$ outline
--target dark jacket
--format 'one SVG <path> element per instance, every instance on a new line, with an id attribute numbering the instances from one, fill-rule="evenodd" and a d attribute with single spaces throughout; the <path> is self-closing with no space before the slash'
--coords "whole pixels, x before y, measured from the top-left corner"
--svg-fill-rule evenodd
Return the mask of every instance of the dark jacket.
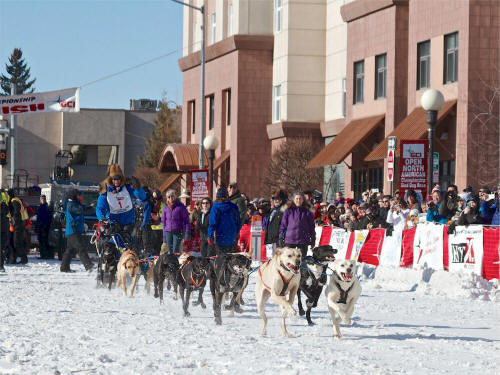
<path id="1" fill-rule="evenodd" d="M 285 203 L 279 207 L 275 207 L 271 212 L 267 220 L 265 227 L 264 226 L 265 234 L 264 243 L 269 244 L 278 243 L 279 239 L 280 229 L 283 214 L 287 207 Z"/>
<path id="2" fill-rule="evenodd" d="M 11 198 L 9 205 L 9 209 L 11 217 L 11 222 L 13 226 L 15 232 L 24 231 L 25 227 L 25 221 L 22 219 L 21 210 L 22 207 L 20 202 Z"/>
<path id="3" fill-rule="evenodd" d="M 457 221 L 457 225 L 461 225 L 480 224 L 482 223 L 481 217 L 477 208 L 477 207 L 474 208 L 470 207 L 470 212 L 466 214 L 463 211 L 462 213 L 459 217 Z"/>
<path id="4" fill-rule="evenodd" d="M 68 199 L 66 211 L 66 226 L 65 235 L 68 236 L 75 234 L 81 234 L 85 232 L 84 222 L 83 207 L 79 201 L 77 200 Z"/>
<path id="5" fill-rule="evenodd" d="M 313 215 L 305 205 L 298 207 L 294 203 L 287 209 L 284 212 L 280 227 L 280 235 L 284 237 L 286 244 L 299 244 L 301 245 L 310 244 L 314 245 L 315 239 L 315 228 Z"/>
<path id="6" fill-rule="evenodd" d="M 210 238 L 215 238 L 215 243 L 221 246 L 228 246 L 235 245 L 237 236 L 239 233 L 241 226 L 241 222 L 238 207 L 230 201 L 223 200 L 225 201 L 215 201 L 209 215 L 209 223 L 207 235 Z"/>
<path id="7" fill-rule="evenodd" d="M 207 237 L 208 231 L 209 221 L 210 209 L 207 213 L 203 213 L 201 210 L 196 220 L 196 228 L 199 232 L 202 239 L 206 239 L 208 236 Z"/>
<path id="8" fill-rule="evenodd" d="M 360 216 L 362 217 L 358 218 L 358 221 L 354 223 L 354 230 L 360 230 L 367 229 L 368 224 L 372 223 L 367 215 L 364 216 Z"/>
<path id="9" fill-rule="evenodd" d="M 234 194 L 229 197 L 229 201 L 236 205 L 239 211 L 240 221 L 242 224 L 244 220 L 246 215 L 246 207 L 245 200 L 239 191 L 238 189 Z"/>
<path id="10" fill-rule="evenodd" d="M 189 217 L 189 214 L 186 208 L 181 202 L 177 200 L 173 205 L 171 209 L 168 205 L 165 205 L 161 216 L 161 220 L 163 227 L 163 233 L 168 232 L 183 232 L 190 233 L 191 229 Z"/>
<path id="11" fill-rule="evenodd" d="M 37 215 L 37 226 L 40 227 L 46 227 L 50 226 L 52 217 L 48 207 L 48 203 L 40 204 L 38 208 Z"/>
<path id="12" fill-rule="evenodd" d="M 2 235 L 3 237 L 4 235 L 9 233 L 9 219 L 7 215 L 9 214 L 9 209 L 8 205 L 4 202 L 2 201 L 0 204 L 0 227 Z M 3 243 L 5 238 L 2 238 Z"/>
<path id="13" fill-rule="evenodd" d="M 151 217 L 152 207 L 151 203 L 147 200 L 141 201 L 143 200 L 137 200 L 136 199 L 135 204 L 139 211 L 135 214 L 139 213 L 140 217 L 136 217 L 136 220 L 140 219 L 141 221 L 140 225 L 143 229 L 144 228 L 151 222 Z"/>
<path id="14" fill-rule="evenodd" d="M 451 194 L 448 192 L 444 197 L 438 209 L 439 215 L 440 215 L 448 220 L 452 218 L 458 210 L 458 198 L 452 198 L 450 199 L 448 198 Z"/>

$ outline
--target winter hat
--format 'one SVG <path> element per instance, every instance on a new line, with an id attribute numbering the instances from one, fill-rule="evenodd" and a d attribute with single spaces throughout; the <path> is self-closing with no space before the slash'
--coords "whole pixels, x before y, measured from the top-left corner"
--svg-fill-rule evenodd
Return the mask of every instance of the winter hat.
<path id="1" fill-rule="evenodd" d="M 227 189 L 224 185 L 221 185 L 217 190 L 216 194 L 216 198 L 219 199 L 226 199 L 228 198 L 228 194 Z"/>
<path id="2" fill-rule="evenodd" d="M 287 193 L 283 190 L 279 189 L 275 191 L 274 192 L 272 198 L 273 199 L 280 199 L 282 202 L 286 202 L 288 199 Z"/>
<path id="3" fill-rule="evenodd" d="M 417 216 L 418 218 L 419 214 L 419 211 L 416 209 L 412 209 L 410 212 L 410 217 L 415 216 Z"/>
<path id="4" fill-rule="evenodd" d="M 118 163 L 109 166 L 107 170 L 107 178 L 100 184 L 101 186 L 101 194 L 106 192 L 106 186 L 105 188 L 106 183 L 109 186 L 113 186 L 113 183 L 112 178 L 116 176 L 121 176 L 121 186 L 125 185 L 126 180 L 124 175 Z"/>

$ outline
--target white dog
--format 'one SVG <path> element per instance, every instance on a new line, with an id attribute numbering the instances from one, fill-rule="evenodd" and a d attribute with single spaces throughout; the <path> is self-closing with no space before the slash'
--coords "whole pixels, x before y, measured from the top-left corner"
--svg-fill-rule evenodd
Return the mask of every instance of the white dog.
<path id="1" fill-rule="evenodd" d="M 336 260 L 333 264 L 334 273 L 329 278 L 325 293 L 331 318 L 333 322 L 334 333 L 334 337 L 341 337 L 339 326 L 340 322 L 347 324 L 351 324 L 351 319 L 354 309 L 355 304 L 361 293 L 362 289 L 358 279 L 355 275 L 356 266 L 356 262 L 352 260 Z M 340 317 L 336 317 L 336 312 Z"/>
<path id="2" fill-rule="evenodd" d="M 293 302 L 300 283 L 300 275 L 301 253 L 300 249 L 286 248 L 279 248 L 274 251 L 273 258 L 269 261 L 261 265 L 258 271 L 258 276 L 256 282 L 255 292 L 258 312 L 263 320 L 262 334 L 266 336 L 267 317 L 264 310 L 266 301 L 271 297 L 272 300 L 280 305 L 282 321 L 281 326 L 283 334 L 287 337 L 290 337 L 285 325 L 285 319 L 287 315 L 296 315 L 296 311 L 293 307 Z M 288 300 L 285 298 L 288 293 Z"/>

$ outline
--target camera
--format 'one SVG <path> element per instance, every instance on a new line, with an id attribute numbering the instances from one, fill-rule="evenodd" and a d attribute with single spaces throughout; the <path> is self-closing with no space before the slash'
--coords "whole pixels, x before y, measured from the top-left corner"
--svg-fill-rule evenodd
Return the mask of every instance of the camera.
<path id="1" fill-rule="evenodd" d="M 488 194 L 488 200 L 492 200 L 495 199 L 495 194 Z"/>

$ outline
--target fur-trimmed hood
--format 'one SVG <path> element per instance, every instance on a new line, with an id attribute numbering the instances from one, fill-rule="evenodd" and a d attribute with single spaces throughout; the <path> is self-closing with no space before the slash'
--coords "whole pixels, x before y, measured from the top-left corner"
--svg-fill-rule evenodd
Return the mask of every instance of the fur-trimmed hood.
<path id="1" fill-rule="evenodd" d="M 121 182 L 120 186 L 122 187 L 125 185 L 126 181 L 125 177 L 119 165 L 118 163 L 108 166 L 106 179 L 101 182 L 100 185 L 100 193 L 102 194 L 106 192 L 106 185 L 110 187 L 113 187 L 112 176 L 119 175 L 121 176 Z"/>

